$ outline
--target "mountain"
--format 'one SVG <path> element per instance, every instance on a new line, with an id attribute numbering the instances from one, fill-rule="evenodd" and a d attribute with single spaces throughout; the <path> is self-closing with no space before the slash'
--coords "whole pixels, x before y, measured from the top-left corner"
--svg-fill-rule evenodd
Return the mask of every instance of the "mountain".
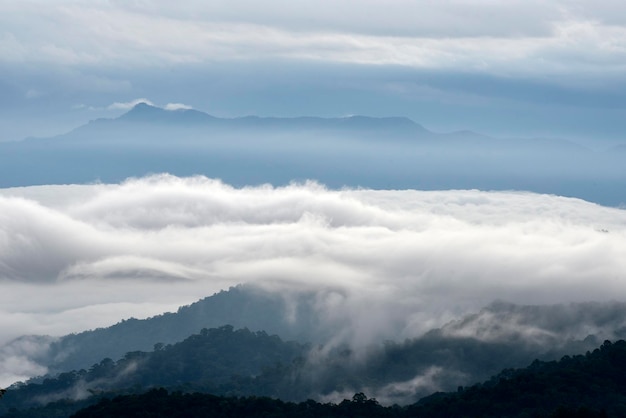
<path id="1" fill-rule="evenodd" d="M 337 404 L 320 403 L 309 400 L 298 404 L 267 398 L 229 398 L 198 394 L 169 393 L 163 389 L 150 391 L 140 395 L 127 395 L 103 400 L 78 412 L 76 418 L 130 417 L 141 411 L 150 411 L 151 416 L 196 416 L 201 411 L 219 416 L 274 417 L 290 417 L 294 416 L 430 418 L 448 417 L 521 418 L 525 417 L 568 418 L 601 418 L 626 416 L 626 379 L 623 372 L 626 367 L 626 341 L 621 340 L 614 343 L 607 341 L 599 348 L 581 355 L 563 357 L 560 361 L 542 362 L 537 360 L 525 368 L 505 370 L 486 382 L 468 387 L 459 387 L 455 392 L 437 393 L 405 407 L 380 405 L 376 399 L 369 399 L 362 393 L 355 394 L 351 401 L 346 399 Z"/>
<path id="2" fill-rule="evenodd" d="M 286 298 L 276 293 L 269 292 L 250 286 L 237 286 L 226 291 L 222 291 L 188 306 L 180 307 L 176 313 L 166 313 L 144 320 L 128 319 L 107 328 L 101 328 L 57 338 L 38 336 L 24 336 L 19 338 L 0 349 L 0 353 L 18 352 L 22 346 L 41 347 L 41 350 L 30 350 L 33 354 L 28 360 L 46 367 L 52 374 L 77 369 L 87 368 L 104 358 L 119 359 L 128 352 L 151 350 L 156 343 L 169 344 L 181 341 L 204 328 L 212 328 L 229 324 L 237 328 L 248 328 L 255 331 L 265 331 L 289 339 L 296 339 L 304 342 L 313 341 L 319 342 L 329 339 L 331 330 L 325 330 L 313 312 L 314 298 L 312 294 L 304 294 L 297 296 L 293 305 L 289 305 Z M 296 311 L 290 313 L 291 306 L 297 306 Z"/>
<path id="3" fill-rule="evenodd" d="M 230 142 L 239 142 L 244 144 L 269 142 L 276 137 L 307 137 L 306 141 L 314 141 L 316 136 L 326 136 L 348 139 L 360 139 L 373 138 L 381 141 L 400 140 L 415 140 L 433 137 L 434 134 L 407 118 L 398 117 L 376 118 L 361 116 L 352 116 L 340 118 L 301 117 L 293 118 L 282 118 L 250 116 L 226 119 L 214 117 L 206 113 L 191 109 L 166 110 L 143 103 L 139 103 L 129 111 L 116 119 L 98 119 L 64 134 L 53 138 L 56 143 L 79 143 L 92 142 L 114 144 L 143 143 L 142 138 L 149 137 L 145 144 L 153 145 L 176 144 L 186 144 L 198 147 L 219 143 L 226 139 Z"/>
<path id="4" fill-rule="evenodd" d="M 514 370 L 508 369 L 495 376 L 487 382 L 466 388 L 461 388 L 455 393 L 435 394 L 408 408 L 410 416 L 431 418 L 456 416 L 479 417 L 508 417 L 543 416 L 564 417 L 619 417 L 626 416 L 626 341 L 622 340 L 612 343 L 607 340 L 601 346 L 583 355 L 565 356 L 559 361 L 542 362 L 536 361 L 526 368 Z"/>
<path id="5" fill-rule="evenodd" d="M 341 318 L 329 319 L 317 307 L 319 296 L 312 291 L 285 295 L 248 285 L 241 285 L 218 293 L 187 306 L 180 307 L 177 312 L 164 314 L 141 320 L 130 318 L 111 326 L 55 338 L 43 336 L 23 336 L 0 348 L 0 353 L 14 353 L 23 351 L 21 347 L 41 347 L 36 350 L 28 350 L 28 361 L 41 365 L 53 373 L 88 367 L 104 358 L 120 359 L 126 352 L 151 350 L 156 343 L 170 344 L 181 341 L 202 329 L 228 325 L 276 334 L 285 339 L 323 345 L 338 338 L 351 324 L 343 322 Z M 424 350 L 437 350 L 451 341 L 456 343 L 462 339 L 486 344 L 491 343 L 510 345 L 512 357 L 520 354 L 520 362 L 545 355 L 556 356 L 596 343 L 597 339 L 626 338 L 626 303 L 580 303 L 568 305 L 522 306 L 498 301 L 476 313 L 464 316 L 413 340 L 411 344 L 426 344 Z M 584 340 L 591 332 L 597 336 L 581 347 L 574 344 Z M 494 373 L 500 368 L 514 365 L 497 363 Z M 399 335 L 402 329 L 390 330 L 389 335 Z M 461 362 L 477 362 L 469 356 Z M 551 347 L 556 351 L 549 353 L 547 347 Z M 464 368 L 459 363 L 455 367 Z"/>
<path id="6" fill-rule="evenodd" d="M 577 197 L 602 204 L 616 206 L 626 201 L 626 174 L 623 169 L 624 153 L 596 152 L 567 141 L 547 139 L 500 139 L 465 131 L 437 135 L 405 117 L 376 118 L 357 116 L 338 118 L 301 117 L 297 118 L 265 118 L 253 116 L 227 119 L 214 117 L 196 110 L 186 109 L 171 111 L 144 104 L 139 104 L 116 119 L 98 119 L 62 135 L 0 144 L 0 187 L 95 182 L 119 182 L 127 178 L 162 172 L 183 176 L 199 174 L 220 179 L 235 186 L 269 183 L 281 185 L 308 179 L 316 180 L 332 188 L 348 186 L 381 189 L 446 189 L 523 190 Z"/>
<path id="7" fill-rule="evenodd" d="M 107 357 L 112 362 L 122 361 L 129 353 L 144 352 L 177 344 L 205 328 L 223 327 L 227 325 L 270 334 L 288 340 L 297 340 L 301 347 L 309 347 L 301 353 L 303 361 L 288 365 L 278 374 L 270 375 L 262 386 L 283 398 L 298 400 L 313 396 L 337 399 L 346 393 L 364 391 L 387 403 L 408 404 L 436 390 L 451 390 L 460 385 L 470 385 L 490 377 L 504 368 L 521 367 L 535 359 L 550 360 L 592 349 L 605 338 L 626 338 L 626 303 L 580 303 L 567 305 L 523 306 L 499 302 L 419 336 L 401 341 L 373 341 L 363 346 L 338 337 L 350 326 L 336 318 L 330 320 L 317 307 L 318 296 L 312 292 L 292 295 L 274 293 L 249 286 L 238 286 L 179 309 L 176 313 L 168 313 L 144 320 L 128 319 L 113 326 L 54 339 L 38 336 L 22 337 L 0 350 L 6 356 L 20 352 L 21 347 L 28 347 L 25 355 L 15 360 L 47 367 L 50 373 L 47 378 L 81 369 L 87 370 Z M 299 385 L 294 384 L 290 379 L 300 375 Z M 159 381 L 161 385 L 173 386 L 172 382 Z M 197 355 L 184 361 L 194 362 Z M 399 335 L 401 330 L 395 330 L 391 334 Z"/>
<path id="8" fill-rule="evenodd" d="M 44 405 L 50 402 L 62 400 L 79 401 L 95 397 L 102 392 L 135 392 L 146 388 L 163 386 L 176 389 L 193 390 L 224 394 L 252 394 L 266 390 L 277 390 L 276 385 L 255 383 L 257 379 L 265 380 L 282 367 L 290 364 L 306 354 L 306 346 L 293 342 L 284 342 L 278 337 L 261 332 L 253 333 L 246 329 L 235 330 L 230 326 L 204 330 L 174 345 L 157 345 L 152 352 L 133 351 L 117 361 L 106 358 L 88 368 L 64 373 L 55 377 L 13 386 L 6 393 L 0 406 L 0 417 L 13 408 L 22 409 Z"/>
<path id="9" fill-rule="evenodd" d="M 137 416 L 138 411 L 147 416 L 193 416 L 207 415 L 209 410 L 222 417 L 228 411 L 229 416 L 266 416 L 270 409 L 273 416 L 382 416 L 409 417 L 591 417 L 624 416 L 626 401 L 626 342 L 622 340 L 613 343 L 606 341 L 599 347 L 585 353 L 564 357 L 559 361 L 534 361 L 524 368 L 503 370 L 487 381 L 469 386 L 459 386 L 454 392 L 437 392 L 405 406 L 382 406 L 375 398 L 369 399 L 364 392 L 356 392 L 350 401 L 345 399 L 336 404 L 320 404 L 310 399 L 299 404 L 283 402 L 290 394 L 308 385 L 306 376 L 294 372 L 301 363 L 302 346 L 283 342 L 279 338 L 244 330 L 234 331 L 231 326 L 217 329 L 205 330 L 174 346 L 160 347 L 152 353 L 129 353 L 117 363 L 106 359 L 86 371 L 66 373 L 56 378 L 9 388 L 0 407 L 0 415 L 6 418 L 51 416 L 66 417 L 82 407 L 75 417 Z M 345 370 L 336 370 L 340 381 Z M 301 408 L 305 408 L 305 415 L 297 413 Z M 273 360 L 274 366 L 262 367 Z M 242 394 L 254 398 L 240 398 Z M 202 396 L 197 392 L 212 393 Z M 172 392 L 154 387 L 164 387 Z"/>
<path id="10" fill-rule="evenodd" d="M 180 109 L 172 111 L 160 108 L 143 103 L 139 103 L 129 111 L 118 118 L 119 121 L 158 123 L 177 123 L 182 124 L 205 123 L 217 120 L 217 118 L 202 112 L 192 109 Z"/>

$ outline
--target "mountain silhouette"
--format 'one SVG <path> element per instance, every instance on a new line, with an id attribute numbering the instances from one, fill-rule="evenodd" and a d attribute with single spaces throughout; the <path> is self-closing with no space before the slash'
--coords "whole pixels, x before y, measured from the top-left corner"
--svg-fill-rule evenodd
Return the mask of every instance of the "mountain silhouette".
<path id="1" fill-rule="evenodd" d="M 0 187 L 95 182 L 116 183 L 128 178 L 164 172 L 180 176 L 201 175 L 220 179 L 236 187 L 269 183 L 279 186 L 295 181 L 315 180 L 331 188 L 356 187 L 379 189 L 411 189 L 432 190 L 451 189 L 520 190 L 576 197 L 605 205 L 618 206 L 626 201 L 626 173 L 623 169 L 625 154 L 621 152 L 596 152 L 566 140 L 509 138 L 501 139 L 466 131 L 441 134 L 430 131 L 409 119 L 401 117 L 376 118 L 364 116 L 333 118 L 307 117 L 285 118 L 249 116 L 234 118 L 218 118 L 194 109 L 166 110 L 140 102 L 125 114 L 113 119 L 97 119 L 64 134 L 49 138 L 32 138 L 18 142 L 0 143 Z"/>

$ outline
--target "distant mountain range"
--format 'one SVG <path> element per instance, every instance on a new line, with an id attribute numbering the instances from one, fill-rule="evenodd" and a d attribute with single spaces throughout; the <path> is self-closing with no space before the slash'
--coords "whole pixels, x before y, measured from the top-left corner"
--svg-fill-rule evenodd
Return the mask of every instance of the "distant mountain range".
<path id="1" fill-rule="evenodd" d="M 340 118 L 262 118 L 253 116 L 229 119 L 219 118 L 194 110 L 169 111 L 142 103 L 116 119 L 98 119 L 54 138 L 30 138 L 19 142 L 0 143 L 0 187 L 52 184 L 103 182 L 118 182 L 127 178 L 162 172 L 183 176 L 198 174 L 220 179 L 236 186 L 270 183 L 277 185 L 308 179 L 320 181 L 330 187 L 361 187 L 383 189 L 442 189 L 523 190 L 577 197 L 607 205 L 617 205 L 626 202 L 626 172 L 623 152 L 595 152 L 569 141 L 541 139 L 498 139 L 466 131 L 437 135 L 405 117 L 375 118 L 360 116 Z"/>

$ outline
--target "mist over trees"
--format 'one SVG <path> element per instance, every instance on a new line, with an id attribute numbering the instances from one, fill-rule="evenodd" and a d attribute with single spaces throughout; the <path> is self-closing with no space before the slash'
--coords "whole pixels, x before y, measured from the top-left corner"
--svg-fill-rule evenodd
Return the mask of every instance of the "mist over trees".
<path id="1" fill-rule="evenodd" d="M 522 306 L 499 302 L 412 339 L 372 343 L 362 346 L 332 339 L 338 329 L 326 329 L 328 334 L 317 333 L 315 325 L 321 323 L 314 308 L 314 293 L 297 294 L 294 300 L 286 300 L 286 296 L 249 286 L 237 286 L 180 309 L 177 313 L 164 314 L 145 320 L 126 320 L 112 327 L 63 337 L 51 345 L 46 357 L 52 374 L 13 385 L 0 406 L 6 413 L 12 408 L 23 410 L 69 399 L 76 401 L 67 408 L 75 410 L 110 393 L 139 393 L 151 387 L 164 387 L 171 391 L 198 391 L 225 396 L 267 396 L 297 403 L 309 399 L 338 402 L 362 391 L 384 405 L 411 404 L 436 391 L 453 391 L 485 380 L 507 368 L 523 367 L 536 359 L 549 361 L 595 349 L 606 335 L 616 336 L 623 333 L 626 307 L 619 303 L 593 303 L 539 306 Z M 225 325 L 210 329 L 205 327 L 192 336 L 173 341 L 195 326 L 230 320 L 243 324 L 249 321 L 253 330 Z M 299 339 L 290 341 L 253 327 L 271 326 L 276 332 Z M 87 365 L 70 368 L 71 362 L 84 364 L 97 355 L 102 356 Z M 597 334 L 585 334 L 593 329 Z"/>
<path id="2" fill-rule="evenodd" d="M 220 292 L 189 305 L 180 307 L 176 313 L 166 313 L 143 320 L 128 319 L 112 326 L 52 339 L 41 336 L 23 336 L 3 347 L 4 356 L 9 356 L 9 348 L 19 351 L 20 345 L 40 346 L 41 350 L 34 350 L 28 359 L 46 369 L 52 374 L 88 368 L 104 358 L 119 359 L 129 352 L 153 350 L 155 344 L 167 345 L 179 342 L 203 329 L 228 325 L 263 332 L 312 346 L 301 368 L 321 382 L 333 382 L 335 370 L 344 370 L 352 390 L 364 390 L 367 381 L 381 388 L 385 384 L 410 381 L 418 376 L 430 374 L 429 381 L 421 387 L 407 383 L 404 390 L 397 389 L 392 402 L 410 402 L 433 388 L 446 388 L 450 381 L 466 384 L 485 379 L 505 367 L 520 367 L 536 358 L 550 359 L 590 349 L 605 339 L 626 338 L 626 303 L 584 303 L 564 305 L 523 306 L 502 302 L 498 302 L 418 336 L 397 342 L 372 341 L 360 343 L 339 337 L 352 324 L 324 319 L 325 312 L 319 308 L 319 297 L 313 290 L 286 294 L 243 284 Z M 381 381 L 371 380 L 371 376 L 388 376 Z"/>
<path id="3" fill-rule="evenodd" d="M 74 417 L 88 417 L 133 416 L 139 409 L 152 416 L 184 416 L 211 413 L 221 416 L 299 416 L 322 416 L 456 417 L 594 417 L 623 416 L 626 411 L 626 382 L 623 371 L 626 366 L 626 343 L 622 340 L 613 343 L 606 341 L 599 347 L 583 355 L 565 356 L 558 361 L 543 362 L 536 360 L 525 368 L 506 369 L 483 383 L 459 387 L 454 391 L 437 393 L 405 406 L 384 406 L 361 391 L 334 403 L 319 403 L 311 399 L 298 403 L 286 402 L 274 394 L 268 394 L 268 383 L 275 390 L 277 379 L 286 378 L 285 368 L 279 364 L 253 377 L 235 375 L 223 381 L 216 372 L 214 383 L 223 382 L 211 387 L 177 381 L 175 372 L 169 375 L 179 385 L 168 390 L 140 383 L 143 378 L 152 383 L 179 362 L 190 364 L 189 358 L 199 347 L 218 346 L 224 341 L 239 343 L 253 339 L 264 354 L 280 346 L 280 340 L 260 333 L 253 334 L 248 331 L 233 331 L 230 327 L 206 330 L 175 347 L 160 347 L 150 355 L 146 353 L 128 353 L 123 360 L 116 362 L 106 359 L 89 370 L 59 375 L 56 379 L 48 379 L 39 384 L 33 383 L 11 388 L 6 394 L 10 407 L 3 403 L 3 418 L 54 416 L 67 416 L 82 408 Z M 195 363 L 205 365 L 198 370 L 184 372 L 185 366 L 177 368 L 193 380 L 213 364 L 219 371 L 223 367 L 206 356 Z M 130 366 L 145 363 L 132 370 L 139 375 L 129 378 L 136 383 L 131 387 L 123 387 Z M 246 386 L 260 394 L 252 397 L 236 396 Z M 81 388 L 92 396 L 78 396 L 71 388 L 82 382 Z M 185 351 L 185 357 L 160 355 L 173 349 Z M 239 353 L 228 354 L 217 351 L 221 361 L 224 354 L 234 359 Z M 164 366 L 161 370 L 151 374 L 146 368 Z M 66 400 L 61 401 L 55 391 L 65 391 Z M 246 372 L 248 362 L 238 370 Z M 68 399 L 69 392 L 76 396 Z"/>
<path id="4" fill-rule="evenodd" d="M 277 334 L 285 339 L 320 343 L 331 339 L 332 330 L 323 328 L 312 307 L 315 301 L 313 292 L 294 296 L 295 300 L 288 301 L 284 296 L 277 292 L 269 292 L 253 286 L 236 286 L 203 299 L 190 305 L 180 307 L 175 313 L 169 312 L 143 320 L 132 318 L 124 320 L 110 327 L 96 329 L 68 335 L 58 338 L 46 338 L 42 336 L 23 336 L 8 344 L 16 346 L 25 343 L 44 346 L 43 350 L 34 353 L 32 360 L 48 368 L 50 373 L 61 372 L 88 367 L 104 358 L 118 359 L 130 351 L 149 351 L 156 343 L 168 344 L 179 342 L 205 328 L 212 328 L 226 325 Z M 296 307 L 291 320 L 288 312 L 291 306 Z"/>

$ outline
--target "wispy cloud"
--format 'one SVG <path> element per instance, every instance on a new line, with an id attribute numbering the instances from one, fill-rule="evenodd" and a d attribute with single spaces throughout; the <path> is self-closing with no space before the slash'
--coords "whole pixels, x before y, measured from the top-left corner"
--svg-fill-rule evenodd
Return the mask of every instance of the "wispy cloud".
<path id="1" fill-rule="evenodd" d="M 106 110 L 122 110 L 126 111 L 131 109 L 138 104 L 143 103 L 153 106 L 159 107 L 159 105 L 148 99 L 144 98 L 140 98 L 132 100 L 125 102 L 115 102 L 110 105 L 106 107 Z M 170 111 L 182 110 L 186 110 L 193 109 L 193 107 L 189 105 L 182 103 L 168 103 L 162 108 Z M 98 108 L 92 107 L 94 109 Z"/>
<path id="2" fill-rule="evenodd" d="M 193 109 L 193 107 L 182 103 L 169 103 L 165 105 L 164 109 L 167 110 L 173 111 L 180 110 L 186 110 Z"/>
<path id="3" fill-rule="evenodd" d="M 34 376 L 45 374 L 48 370 L 34 361 L 39 355 L 44 354 L 53 338 L 38 337 L 24 338 L 13 342 L 12 344 L 0 347 L 0 383 L 3 387 L 16 381 L 25 380 Z"/>
<path id="4" fill-rule="evenodd" d="M 475 1 L 461 3 L 448 1 L 425 4 L 400 0 L 389 3 L 376 0 L 361 2 L 350 0 L 339 2 L 324 1 L 312 7 L 277 0 L 259 6 L 257 2 L 192 2 L 182 11 L 165 2 L 151 2 L 147 5 L 120 2 L 80 4 L 73 2 L 51 5 L 38 2 L 0 5 L 0 19 L 5 29 L 0 45 L 3 59 L 11 61 L 54 62 L 66 65 L 93 65 L 144 66 L 269 58 L 308 59 L 337 62 L 404 65 L 425 68 L 459 69 L 517 74 L 573 73 L 622 71 L 626 63 L 624 48 L 625 22 L 615 17 L 616 7 L 613 1 L 583 2 L 574 6 L 569 2 L 507 2 L 506 6 L 498 3 Z M 44 32 L 46 36 L 31 35 Z"/>
<path id="5" fill-rule="evenodd" d="M 155 106 L 153 102 L 145 98 L 138 98 L 140 99 L 136 99 L 126 102 L 116 102 L 112 104 L 107 107 L 107 110 L 129 110 L 131 109 L 138 104 L 143 103 L 144 103 Z"/>

